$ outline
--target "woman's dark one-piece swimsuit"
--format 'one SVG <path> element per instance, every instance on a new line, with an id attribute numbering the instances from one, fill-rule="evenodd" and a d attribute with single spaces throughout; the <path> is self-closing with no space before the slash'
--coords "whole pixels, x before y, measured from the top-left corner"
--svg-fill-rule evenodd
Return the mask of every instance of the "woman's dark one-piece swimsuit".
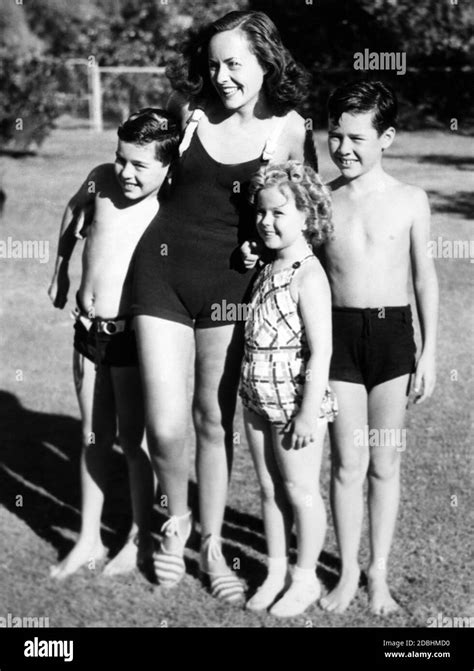
<path id="1" fill-rule="evenodd" d="M 160 203 L 160 210 L 142 237 L 135 253 L 132 314 L 155 316 L 198 328 L 206 328 L 235 322 L 245 311 L 237 308 L 248 302 L 250 286 L 255 271 L 246 270 L 243 264 L 239 247 L 245 241 L 256 237 L 253 212 L 247 202 L 247 187 L 251 175 L 270 158 L 269 148 L 276 145 L 276 132 L 268 141 L 261 157 L 235 165 L 222 164 L 214 160 L 203 147 L 194 128 L 189 146 L 183 154 L 176 171 L 172 195 Z M 285 118 L 281 117 L 276 130 L 280 133 Z M 190 122 L 197 124 L 198 117 Z"/>

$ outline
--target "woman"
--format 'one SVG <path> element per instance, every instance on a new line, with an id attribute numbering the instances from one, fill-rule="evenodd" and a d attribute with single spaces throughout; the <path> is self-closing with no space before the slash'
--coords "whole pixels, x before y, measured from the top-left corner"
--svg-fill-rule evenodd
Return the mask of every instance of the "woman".
<path id="1" fill-rule="evenodd" d="M 159 583 L 169 587 L 177 584 L 185 573 L 183 549 L 193 527 L 187 505 L 188 472 L 187 419 L 187 392 L 192 353 L 195 349 L 195 374 L 193 417 L 197 440 L 197 469 L 201 530 L 201 570 L 209 581 L 212 595 L 227 601 L 239 600 L 243 594 L 243 584 L 227 566 L 221 551 L 221 534 L 231 464 L 232 428 L 242 352 L 242 305 L 247 302 L 252 272 L 244 270 L 238 246 L 253 235 L 253 217 L 246 204 L 245 184 L 263 162 L 307 159 L 315 165 L 315 154 L 311 135 L 306 132 L 304 120 L 293 108 L 302 101 L 307 84 L 306 77 L 283 46 L 276 27 L 264 13 L 234 11 L 207 27 L 188 55 L 168 73 L 178 95 L 172 96 L 171 107 L 180 116 L 185 130 L 173 191 L 142 238 L 137 250 L 134 284 L 134 310 L 145 397 L 148 447 L 171 516 L 162 529 L 164 537 L 154 562 Z"/>

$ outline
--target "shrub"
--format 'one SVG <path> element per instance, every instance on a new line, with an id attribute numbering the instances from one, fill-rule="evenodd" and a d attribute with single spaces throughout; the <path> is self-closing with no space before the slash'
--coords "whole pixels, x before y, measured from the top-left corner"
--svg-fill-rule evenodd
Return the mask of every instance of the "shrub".
<path id="1" fill-rule="evenodd" d="M 0 142 L 2 146 L 21 151 L 29 149 L 33 144 L 40 145 L 54 126 L 54 122 L 62 110 L 61 98 L 57 90 L 57 78 L 56 74 L 58 66 L 54 59 L 35 56 L 17 56 L 0 51 L 0 88 L 3 94 L 0 98 Z"/>

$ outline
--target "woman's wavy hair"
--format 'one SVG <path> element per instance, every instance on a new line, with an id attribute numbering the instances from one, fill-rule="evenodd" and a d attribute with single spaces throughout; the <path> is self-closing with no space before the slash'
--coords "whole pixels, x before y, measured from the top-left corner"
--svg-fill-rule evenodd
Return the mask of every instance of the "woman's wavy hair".
<path id="1" fill-rule="evenodd" d="M 238 29 L 244 33 L 248 40 L 252 51 L 266 72 L 263 86 L 269 106 L 274 114 L 280 116 L 299 106 L 306 98 L 309 87 L 309 76 L 305 69 L 295 62 L 291 54 L 284 46 L 276 26 L 265 13 L 258 11 L 232 11 L 211 24 L 203 28 L 191 38 L 181 53 L 171 61 L 167 68 L 167 75 L 174 89 L 194 99 L 196 105 L 202 105 L 207 101 L 217 98 L 217 93 L 210 79 L 208 61 L 208 45 L 213 36 L 221 32 Z"/>
<path id="2" fill-rule="evenodd" d="M 255 207 L 259 192 L 267 188 L 276 187 L 284 196 L 288 197 L 288 191 L 292 192 L 297 210 L 306 212 L 306 229 L 304 233 L 306 240 L 314 249 L 333 237 L 332 210 L 332 204 L 330 191 L 323 183 L 319 176 L 310 166 L 299 161 L 292 160 L 282 164 L 271 163 L 262 167 L 252 176 L 249 187 L 249 200 Z"/>

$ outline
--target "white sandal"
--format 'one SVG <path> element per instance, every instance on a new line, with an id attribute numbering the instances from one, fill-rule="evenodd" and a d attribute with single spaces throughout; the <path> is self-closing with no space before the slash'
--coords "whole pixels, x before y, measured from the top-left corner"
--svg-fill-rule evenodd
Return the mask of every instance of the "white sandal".
<path id="1" fill-rule="evenodd" d="M 191 511 L 187 511 L 189 512 L 182 516 L 171 516 L 163 525 L 160 532 L 167 538 L 174 536 L 178 538 L 182 547 L 180 554 L 175 552 L 171 553 L 164 548 L 163 543 L 161 543 L 159 551 L 155 553 L 153 558 L 155 571 L 159 584 L 167 588 L 175 587 L 181 580 L 185 574 L 184 551 L 185 545 L 192 531 L 192 526 Z M 189 519 L 189 528 L 185 536 L 181 532 L 179 522 L 187 518 Z"/>
<path id="2" fill-rule="evenodd" d="M 213 534 L 209 534 L 204 540 L 201 549 L 201 577 L 203 581 L 210 590 L 212 596 L 220 600 L 230 603 L 234 603 L 242 599 L 244 592 L 244 587 L 242 583 L 235 573 L 228 566 L 226 571 L 218 573 L 203 570 L 204 565 L 208 566 L 209 561 L 216 561 L 224 558 L 221 549 L 221 539 L 217 536 Z"/>

